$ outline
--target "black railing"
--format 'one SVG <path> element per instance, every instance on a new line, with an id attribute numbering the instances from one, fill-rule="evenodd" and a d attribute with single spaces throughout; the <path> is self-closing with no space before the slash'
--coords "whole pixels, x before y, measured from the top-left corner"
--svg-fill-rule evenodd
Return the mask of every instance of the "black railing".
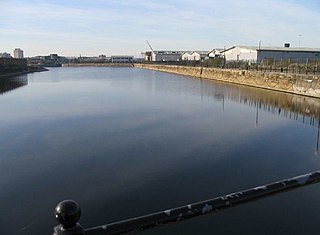
<path id="1" fill-rule="evenodd" d="M 212 59 L 201 61 L 155 61 L 157 62 L 146 61 L 140 62 L 146 64 L 171 65 L 181 66 L 198 67 L 216 68 L 227 69 L 232 69 L 253 71 L 264 72 L 288 73 L 292 74 L 311 75 L 320 75 L 320 62 L 317 60 L 309 61 L 308 63 L 294 62 L 289 60 L 287 61 L 272 61 L 266 60 L 259 63 L 251 63 L 244 61 L 224 61 L 222 57 L 217 59 Z"/>
<path id="2" fill-rule="evenodd" d="M 311 173 L 265 185 L 215 198 L 159 212 L 143 216 L 121 221 L 92 228 L 84 229 L 81 226 L 78 222 L 81 214 L 81 210 L 78 204 L 74 201 L 68 200 L 60 202 L 55 209 L 55 215 L 60 225 L 55 227 L 53 235 L 106 235 L 123 234 L 129 232 L 148 229 L 163 224 L 180 221 L 207 214 L 256 200 L 279 193 L 312 184 L 320 182 L 320 171 L 316 171 Z"/>

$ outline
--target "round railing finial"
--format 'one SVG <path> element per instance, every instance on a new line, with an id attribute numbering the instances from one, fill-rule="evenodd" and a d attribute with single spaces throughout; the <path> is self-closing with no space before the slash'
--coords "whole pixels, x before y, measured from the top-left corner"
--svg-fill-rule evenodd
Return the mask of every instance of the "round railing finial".
<path id="1" fill-rule="evenodd" d="M 57 205 L 54 212 L 57 220 L 60 225 L 56 226 L 54 229 L 54 235 L 59 235 L 72 234 L 77 235 L 84 234 L 84 230 L 78 222 L 80 218 L 81 214 L 81 209 L 78 203 L 72 200 L 64 200 Z"/>

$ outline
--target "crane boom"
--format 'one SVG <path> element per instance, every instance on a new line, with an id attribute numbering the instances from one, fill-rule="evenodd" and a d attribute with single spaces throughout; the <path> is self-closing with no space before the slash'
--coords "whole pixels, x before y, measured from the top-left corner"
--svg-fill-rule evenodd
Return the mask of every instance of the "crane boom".
<path id="1" fill-rule="evenodd" d="M 154 51 L 148 40 L 146 40 L 147 43 L 152 52 L 154 52 Z"/>

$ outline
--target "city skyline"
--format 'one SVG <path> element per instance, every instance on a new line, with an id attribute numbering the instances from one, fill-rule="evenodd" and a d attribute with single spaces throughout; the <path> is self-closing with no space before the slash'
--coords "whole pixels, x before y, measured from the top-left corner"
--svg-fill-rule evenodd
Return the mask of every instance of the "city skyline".
<path id="1" fill-rule="evenodd" d="M 281 1 L 271 0 L 254 1 L 250 0 L 241 1 L 219 0 L 193 0 L 151 1 L 144 0 L 138 1 L 126 0 L 95 0 L 91 1 L 75 0 L 64 1 L 58 0 L 4 0 L 0 2 L 0 6 L 3 11 L 0 17 L 0 52 L 11 52 L 16 48 L 23 48 L 26 57 L 55 53 L 65 56 L 96 56 L 100 54 L 112 55 L 119 54 L 129 54 L 138 57 L 140 53 L 149 49 L 145 40 L 149 40 L 154 49 L 183 50 L 208 50 L 236 45 L 257 45 L 261 39 L 261 46 L 283 46 L 283 43 L 287 42 L 296 47 L 320 47 L 318 42 L 320 19 L 320 3 L 316 0 L 285 0 Z"/>

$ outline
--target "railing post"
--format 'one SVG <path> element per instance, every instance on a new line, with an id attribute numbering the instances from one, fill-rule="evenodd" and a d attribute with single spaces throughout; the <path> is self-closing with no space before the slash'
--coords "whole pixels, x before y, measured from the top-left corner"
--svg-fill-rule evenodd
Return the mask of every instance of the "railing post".
<path id="1" fill-rule="evenodd" d="M 53 235 L 84 235 L 85 233 L 84 229 L 81 226 L 78 222 L 80 218 L 81 214 L 81 209 L 79 205 L 79 204 L 74 201 L 70 200 L 64 200 L 57 205 L 55 209 L 55 216 L 59 224 L 59 225 L 55 226 Z"/>

